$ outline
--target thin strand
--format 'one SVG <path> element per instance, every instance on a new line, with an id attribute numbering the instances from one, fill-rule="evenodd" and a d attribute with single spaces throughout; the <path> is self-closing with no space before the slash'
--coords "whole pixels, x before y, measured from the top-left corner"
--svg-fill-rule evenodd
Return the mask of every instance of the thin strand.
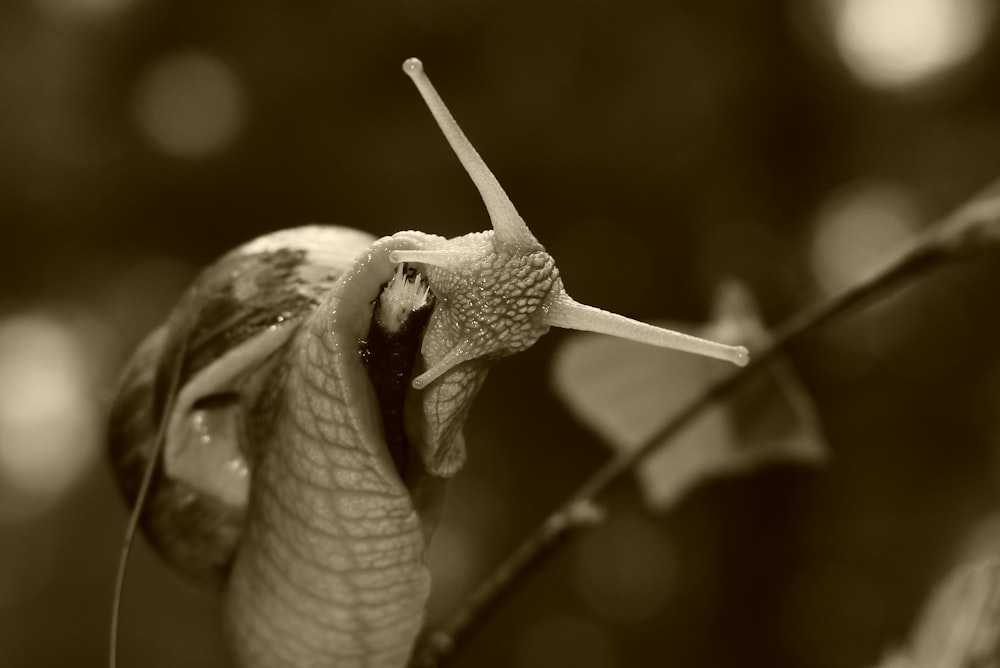
<path id="1" fill-rule="evenodd" d="M 143 510 L 147 500 L 158 461 L 164 449 L 170 419 L 179 387 L 182 364 L 177 364 L 170 382 L 168 397 L 157 433 L 156 442 L 152 456 L 146 466 L 135 503 L 131 512 L 124 536 L 117 567 L 111 615 L 109 646 L 109 668 L 117 668 L 118 630 L 125 580 L 130 552 Z M 183 359 L 187 348 L 186 339 L 181 347 L 178 359 Z"/>
<path id="2" fill-rule="evenodd" d="M 729 362 L 744 367 L 749 361 L 749 353 L 745 347 L 728 345 L 648 324 L 577 302 L 564 293 L 550 307 L 546 319 L 551 326 L 599 333 L 648 344 L 697 354 Z"/>
<path id="3" fill-rule="evenodd" d="M 541 248 L 539 244 L 528 228 L 492 172 L 467 138 L 424 72 L 422 62 L 416 58 L 409 58 L 403 64 L 403 70 L 413 81 L 450 145 L 480 193 L 489 215 L 495 232 L 495 241 L 512 249 L 523 250 Z"/>

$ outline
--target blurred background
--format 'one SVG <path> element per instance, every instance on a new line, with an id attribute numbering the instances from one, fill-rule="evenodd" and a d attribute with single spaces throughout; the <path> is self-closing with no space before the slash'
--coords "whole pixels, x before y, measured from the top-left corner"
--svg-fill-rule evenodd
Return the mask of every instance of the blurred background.
<path id="1" fill-rule="evenodd" d="M 103 460 L 104 420 L 119 369 L 140 338 L 163 319 L 195 272 L 227 249 L 261 233 L 310 222 L 342 223 L 381 235 L 411 228 L 453 237 L 489 224 L 476 193 L 399 66 L 406 56 L 419 56 L 448 104 L 558 265 L 575 298 L 639 318 L 700 322 L 718 281 L 734 275 L 750 285 L 772 323 L 865 277 L 909 237 L 1000 174 L 1000 49 L 994 4 L 988 0 L 647 1 L 294 3 L 137 0 L 14 0 L 0 4 L 0 625 L 0 667 L 99 666 L 105 661 L 114 569 L 127 514 Z M 620 484 L 606 497 L 611 519 L 542 567 L 471 643 L 456 666 L 627 666 L 863 668 L 902 641 L 931 585 L 969 544 L 999 546 L 1000 340 L 998 255 L 993 253 L 935 275 L 802 341 L 791 356 L 817 405 L 832 451 L 832 463 L 819 471 L 785 468 L 703 486 L 668 515 L 648 515 L 633 484 Z M 531 351 L 496 365 L 466 428 L 471 450 L 431 553 L 436 586 L 429 616 L 438 620 L 608 454 L 596 437 L 576 423 L 550 390 L 549 359 L 566 333 L 553 333 Z M 142 544 L 134 555 L 124 608 L 121 666 L 225 666 L 215 598 L 178 577 Z"/>

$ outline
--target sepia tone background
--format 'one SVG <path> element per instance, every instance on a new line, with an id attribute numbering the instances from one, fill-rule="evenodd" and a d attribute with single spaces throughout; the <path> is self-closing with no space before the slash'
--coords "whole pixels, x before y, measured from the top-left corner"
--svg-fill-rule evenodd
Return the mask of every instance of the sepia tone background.
<path id="1" fill-rule="evenodd" d="M 381 235 L 412 228 L 452 237 L 488 227 L 480 200 L 399 65 L 418 55 L 446 101 L 559 267 L 575 298 L 638 318 L 698 322 L 707 316 L 713 287 L 731 275 L 749 283 L 771 323 L 864 277 L 900 243 L 1000 174 L 1000 44 L 989 0 L 843 0 L 612 2 L 215 2 L 147 0 L 13 0 L 0 9 L 0 667 L 98 666 L 105 662 L 113 573 L 127 514 L 102 458 L 103 421 L 120 367 L 140 338 L 160 322 L 198 269 L 239 242 L 273 230 L 310 222 L 342 223 Z M 611 520 L 549 561 L 472 642 L 457 666 L 627 666 L 864 668 L 902 641 L 932 583 L 964 552 L 999 546 L 1000 383 L 997 253 L 921 281 L 885 303 L 844 320 L 801 343 L 791 355 L 818 407 L 832 452 L 831 465 L 819 470 L 786 468 L 705 485 L 666 516 L 647 515 L 632 484 L 619 485 L 606 497 Z M 608 455 L 600 442 L 571 418 L 550 389 L 549 359 L 565 333 L 555 332 L 530 351 L 496 365 L 467 425 L 470 462 L 454 483 L 450 508 L 431 552 L 436 584 L 430 618 L 440 617 Z M 123 613 L 121 666 L 224 666 L 215 598 L 172 573 L 143 544 L 135 553 Z"/>

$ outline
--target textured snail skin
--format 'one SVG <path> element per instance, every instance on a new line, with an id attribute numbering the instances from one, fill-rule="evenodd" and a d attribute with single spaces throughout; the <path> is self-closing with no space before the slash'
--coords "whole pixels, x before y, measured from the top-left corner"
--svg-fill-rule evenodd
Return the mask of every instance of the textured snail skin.
<path id="1" fill-rule="evenodd" d="M 313 312 L 286 347 L 284 363 L 273 365 L 268 383 L 279 395 L 271 417 L 248 436 L 251 442 L 259 443 L 243 535 L 225 590 L 225 622 L 238 664 L 244 668 L 287 666 L 405 666 L 422 623 L 431 580 L 423 558 L 434 517 L 422 517 L 410 490 L 399 477 L 383 441 L 377 404 L 357 349 L 370 321 L 372 297 L 394 269 L 387 259 L 388 248 L 401 245 L 387 239 L 373 245 L 367 257 L 342 276 L 337 289 Z M 436 507 L 445 481 L 423 480 L 421 500 L 430 507 Z"/>
<path id="2" fill-rule="evenodd" d="M 402 667 L 407 663 L 422 622 L 431 582 L 425 562 L 427 545 L 441 512 L 447 480 L 465 461 L 464 421 L 494 359 L 525 349 L 549 328 L 537 319 L 544 301 L 523 299 L 522 291 L 540 284 L 546 292 L 559 286 L 554 268 L 532 256 L 495 252 L 492 231 L 449 239 L 411 230 L 380 239 L 343 227 L 305 227 L 273 233 L 234 250 L 202 273 L 163 327 L 148 338 L 127 368 L 111 414 L 109 437 L 112 462 L 126 498 L 135 505 L 142 476 L 156 454 L 159 425 L 168 424 L 166 441 L 142 517 L 143 529 L 163 556 L 182 571 L 223 590 L 225 627 L 236 664 L 242 668 L 336 666 Z M 399 469 L 384 435 L 383 412 L 361 353 L 376 300 L 399 266 L 393 252 L 458 252 L 449 268 L 420 266 L 435 298 L 415 361 L 414 376 L 436 369 L 434 381 L 406 389 L 401 414 L 407 464 Z M 233 494 L 231 463 L 243 460 L 250 476 Z M 534 281 L 538 269 L 554 275 L 551 280 Z M 218 425 L 218 432 L 198 431 L 205 425 Z M 461 360 L 448 356 L 461 349 Z"/>
<path id="3" fill-rule="evenodd" d="M 443 504 L 446 478 L 430 469 L 425 451 L 461 453 L 464 449 L 461 426 L 486 373 L 486 363 L 471 362 L 454 368 L 425 390 L 407 390 L 404 429 L 415 455 L 402 478 L 384 439 L 381 410 L 359 350 L 372 318 L 372 304 L 396 269 L 389 251 L 439 246 L 445 239 L 418 232 L 403 232 L 379 240 L 351 229 L 297 228 L 273 234 L 235 250 L 204 271 L 167 322 L 144 342 L 126 369 L 111 415 L 109 434 L 111 460 L 126 499 L 134 505 L 143 471 L 155 452 L 156 432 L 165 415 L 167 379 L 179 368 L 182 388 L 216 361 L 277 330 L 289 336 L 273 355 L 253 363 L 205 407 L 213 412 L 243 411 L 239 448 L 248 457 L 251 478 L 246 506 L 231 506 L 171 475 L 168 464 L 158 467 L 142 519 L 144 531 L 161 554 L 180 570 L 223 591 L 227 643 L 239 668 L 319 666 L 404 666 L 421 626 L 431 583 L 424 556 Z"/>

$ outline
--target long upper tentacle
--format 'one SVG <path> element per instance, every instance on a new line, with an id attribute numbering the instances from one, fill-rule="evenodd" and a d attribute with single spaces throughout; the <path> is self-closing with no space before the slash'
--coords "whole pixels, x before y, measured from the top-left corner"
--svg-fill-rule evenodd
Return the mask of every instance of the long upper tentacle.
<path id="1" fill-rule="evenodd" d="M 416 58 L 408 58 L 403 65 L 404 70 L 414 82 L 446 138 L 480 193 L 489 214 L 495 234 L 495 243 L 504 250 L 522 252 L 540 249 L 541 245 L 533 235 L 492 172 L 467 138 L 424 72 L 422 62 Z"/>

